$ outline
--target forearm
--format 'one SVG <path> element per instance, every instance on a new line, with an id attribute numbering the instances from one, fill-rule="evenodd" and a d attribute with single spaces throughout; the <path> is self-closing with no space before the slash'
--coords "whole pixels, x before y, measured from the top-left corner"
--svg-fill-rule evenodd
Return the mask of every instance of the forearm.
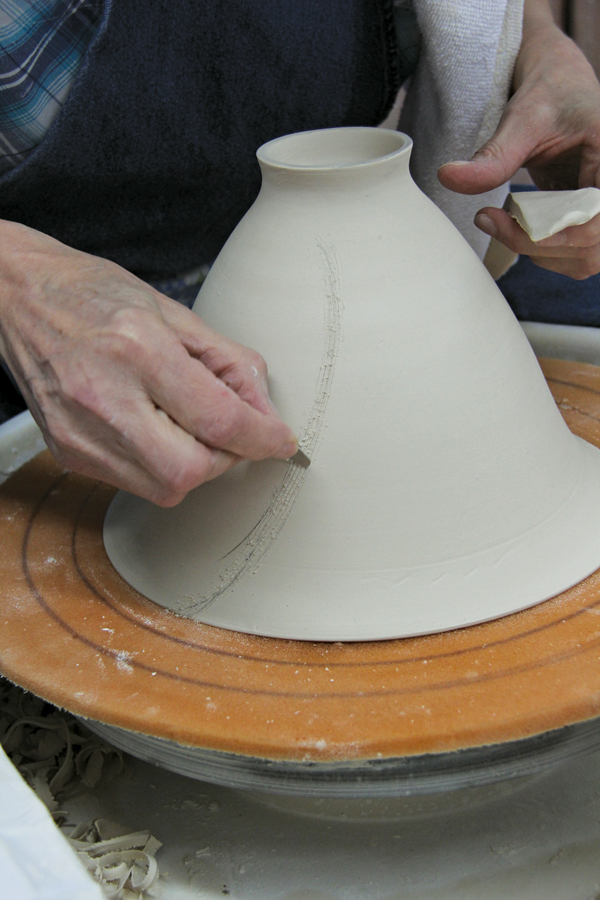
<path id="1" fill-rule="evenodd" d="M 27 253 L 28 236 L 27 229 L 10 221 L 0 220 L 0 356 L 9 363 L 9 334 L 12 319 L 18 311 L 17 304 L 18 281 L 26 276 L 27 268 L 20 259 L 20 255 Z"/>
<path id="2" fill-rule="evenodd" d="M 69 291 L 69 280 L 84 280 L 86 264 L 102 265 L 102 261 L 76 251 L 46 235 L 19 223 L 0 219 L 0 354 L 12 369 L 20 369 L 19 362 L 15 357 L 25 343 L 34 354 L 38 350 L 34 326 L 43 313 L 46 352 L 51 354 L 56 340 L 62 340 L 70 325 L 72 330 L 74 305 L 86 302 L 83 294 L 77 299 L 71 297 L 69 303 L 62 303 Z M 15 373 L 18 379 L 25 373 Z"/>

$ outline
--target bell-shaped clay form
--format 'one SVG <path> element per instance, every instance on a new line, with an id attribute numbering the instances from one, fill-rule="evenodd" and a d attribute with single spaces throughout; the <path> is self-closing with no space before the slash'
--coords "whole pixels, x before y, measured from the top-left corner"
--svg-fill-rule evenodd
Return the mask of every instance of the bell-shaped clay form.
<path id="1" fill-rule="evenodd" d="M 105 518 L 104 540 L 110 560 L 127 581 L 156 603 L 205 623 L 266 636 L 329 641 L 369 640 L 432 633 L 493 619 L 536 604 L 577 583 L 600 565 L 600 451 L 570 433 L 557 409 L 526 338 L 491 277 L 452 224 L 416 187 L 409 174 L 410 139 L 396 132 L 362 127 L 299 133 L 273 140 L 258 151 L 264 181 L 259 197 L 226 243 L 193 307 L 213 328 L 259 351 L 269 364 L 273 400 L 313 464 L 308 468 L 282 461 L 245 462 L 191 493 L 179 506 L 166 510 L 121 492 Z"/>

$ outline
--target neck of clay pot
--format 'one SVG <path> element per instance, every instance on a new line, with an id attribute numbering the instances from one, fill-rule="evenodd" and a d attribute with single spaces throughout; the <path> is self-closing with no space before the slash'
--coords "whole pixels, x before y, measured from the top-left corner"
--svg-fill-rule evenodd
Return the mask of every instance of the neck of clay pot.
<path id="1" fill-rule="evenodd" d="M 412 145 L 411 138 L 401 133 L 379 128 L 349 127 L 297 133 L 276 139 L 262 146 L 257 154 L 263 177 L 263 187 L 274 187 L 300 190 L 355 187 L 363 189 L 370 184 L 378 184 L 391 176 L 398 177 L 404 175 L 409 178 L 409 162 Z"/>

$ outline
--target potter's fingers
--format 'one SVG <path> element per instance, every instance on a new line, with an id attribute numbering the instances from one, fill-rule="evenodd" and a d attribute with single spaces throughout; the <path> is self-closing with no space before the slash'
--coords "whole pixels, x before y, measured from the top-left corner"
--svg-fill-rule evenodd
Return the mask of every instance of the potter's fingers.
<path id="1" fill-rule="evenodd" d="M 536 246 L 543 248 L 580 248 L 582 249 L 594 247 L 600 243 L 600 214 L 599 214 L 586 223 L 581 225 L 577 225 L 568 227 L 546 239 L 536 242 Z"/>
<path id="2" fill-rule="evenodd" d="M 94 463 L 89 455 L 81 459 L 71 456 L 70 463 L 67 467 L 71 470 L 108 484 L 165 507 L 174 506 L 183 500 L 187 493 L 205 482 L 214 479 L 239 462 L 239 458 L 224 451 L 213 450 L 197 445 L 208 454 L 209 458 L 191 467 L 183 465 L 175 470 L 173 466 L 157 469 L 157 474 L 153 474 L 141 464 L 129 458 L 106 456 Z M 176 453 L 169 458 L 175 461 Z"/>
<path id="3" fill-rule="evenodd" d="M 162 409 L 184 430 L 207 446 L 224 450 L 244 458 L 261 459 L 269 457 L 288 458 L 297 451 L 297 438 L 289 427 L 271 410 L 266 413 L 261 412 L 240 398 L 224 381 L 213 374 L 198 360 L 188 355 L 180 344 L 180 352 L 173 347 L 161 367 L 156 366 L 145 384 L 155 405 Z"/>
<path id="4" fill-rule="evenodd" d="M 263 414 L 279 417 L 269 395 L 266 361 L 257 352 L 231 341 L 214 343 L 198 359 L 209 371 L 229 387 L 240 399 Z"/>
<path id="5" fill-rule="evenodd" d="M 175 331 L 190 354 L 201 361 L 209 370 L 231 388 L 243 400 L 263 413 L 270 414 L 275 411 L 269 396 L 266 363 L 260 354 L 222 335 L 210 327 L 198 316 L 179 304 L 161 295 L 161 310 L 168 325 Z"/>
<path id="6" fill-rule="evenodd" d="M 567 227 L 551 236 L 540 241 L 532 242 L 528 239 L 531 245 L 538 248 L 542 255 L 552 255 L 554 250 L 561 254 L 568 250 L 572 251 L 571 255 L 577 255 L 578 250 L 583 251 L 583 257 L 586 250 L 596 247 L 600 242 L 600 213 L 584 224 Z M 480 211 L 480 213 L 489 215 L 497 221 L 500 228 L 504 227 L 506 220 L 504 216 L 497 216 L 498 210 L 492 207 Z M 513 231 L 517 235 L 521 234 L 520 227 L 513 217 L 508 217 L 519 227 Z"/>
<path id="7" fill-rule="evenodd" d="M 587 259 L 595 256 L 600 240 L 600 215 L 584 225 L 569 227 L 549 238 L 534 243 L 513 217 L 503 210 L 491 207 L 486 207 L 478 212 L 475 218 L 475 223 L 480 229 L 503 243 L 515 252 L 530 256 L 581 259 Z"/>
<path id="8" fill-rule="evenodd" d="M 126 461 L 136 459 L 147 483 L 143 496 L 162 506 L 172 506 L 180 502 L 188 492 L 202 484 L 219 476 L 240 461 L 240 457 L 229 452 L 205 446 L 182 429 L 161 410 L 151 407 L 150 412 L 132 435 L 129 431 Z"/>
<path id="9" fill-rule="evenodd" d="M 171 420 L 164 411 L 148 404 L 144 417 L 140 419 L 135 429 L 129 429 L 127 435 L 126 460 L 136 459 L 148 479 L 152 494 L 146 497 L 161 506 L 172 506 L 180 502 L 187 493 L 205 482 L 216 478 L 240 461 L 240 457 L 226 451 L 205 446 Z"/>
<path id="10" fill-rule="evenodd" d="M 288 458 L 297 451 L 297 438 L 276 412 L 266 393 L 266 365 L 258 354 L 217 333 L 192 312 L 155 292 L 167 329 L 153 335 L 147 329 L 142 346 L 137 348 L 143 384 L 157 407 L 163 410 L 186 431 L 208 446 L 228 451 L 244 458 L 259 459 L 270 457 Z"/>
<path id="11" fill-rule="evenodd" d="M 79 414 L 75 420 L 63 415 L 62 421 L 52 420 L 52 433 L 47 434 L 47 441 L 55 457 L 68 469 L 105 482 L 163 506 L 172 506 L 181 501 L 188 492 L 202 483 L 218 476 L 233 466 L 240 458 L 226 452 L 205 447 L 176 425 L 160 410 L 148 403 L 129 408 L 126 402 L 117 405 L 109 425 L 98 421 L 86 421 L 86 417 Z"/>

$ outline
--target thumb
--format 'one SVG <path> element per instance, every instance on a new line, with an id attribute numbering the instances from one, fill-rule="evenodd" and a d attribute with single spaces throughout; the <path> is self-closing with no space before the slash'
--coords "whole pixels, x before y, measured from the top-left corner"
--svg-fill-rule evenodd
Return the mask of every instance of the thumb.
<path id="1" fill-rule="evenodd" d="M 518 126 L 517 117 L 510 115 L 508 109 L 493 136 L 480 148 L 476 151 L 471 159 L 449 162 L 442 166 L 438 171 L 438 178 L 445 188 L 462 194 L 478 194 L 492 190 L 506 183 L 528 159 L 535 144 L 528 135 L 527 129 Z"/>

